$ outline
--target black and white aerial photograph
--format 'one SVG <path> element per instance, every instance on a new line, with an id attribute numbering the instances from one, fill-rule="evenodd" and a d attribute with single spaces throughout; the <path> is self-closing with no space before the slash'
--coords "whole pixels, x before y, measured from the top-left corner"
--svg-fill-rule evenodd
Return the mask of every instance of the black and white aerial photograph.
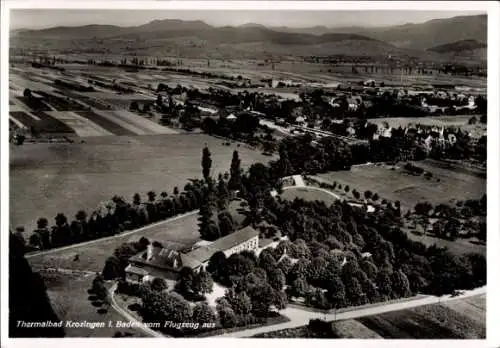
<path id="1" fill-rule="evenodd" d="M 498 193 L 487 190 L 488 92 L 488 46 L 499 44 L 488 39 L 488 9 L 463 10 L 449 2 L 440 10 L 335 9 L 329 10 L 237 9 L 181 9 L 140 7 L 135 8 L 9 8 L 8 49 L 1 59 L 8 60 L 2 102 L 2 159 L 7 167 L 2 190 L 9 213 L 2 211 L 2 256 L 9 263 L 2 275 L 8 314 L 2 336 L 13 338 L 260 338 L 333 339 L 412 340 L 433 339 L 486 341 L 487 253 L 487 206 Z"/>

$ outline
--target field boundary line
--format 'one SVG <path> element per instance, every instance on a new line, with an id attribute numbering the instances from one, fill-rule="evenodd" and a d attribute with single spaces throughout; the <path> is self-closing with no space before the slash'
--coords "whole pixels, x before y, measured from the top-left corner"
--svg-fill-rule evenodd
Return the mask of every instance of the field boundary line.
<path id="1" fill-rule="evenodd" d="M 198 210 L 189 212 L 170 218 L 166 220 L 147 225 L 137 229 L 123 233 L 118 234 L 111 236 L 92 240 L 80 243 L 70 245 L 58 248 L 50 249 L 48 250 L 25 255 L 26 259 L 32 258 L 37 256 L 46 255 L 67 250 L 96 243 L 112 240 L 116 238 L 128 236 L 148 229 L 149 228 L 155 227 L 175 221 L 194 214 L 198 214 Z"/>

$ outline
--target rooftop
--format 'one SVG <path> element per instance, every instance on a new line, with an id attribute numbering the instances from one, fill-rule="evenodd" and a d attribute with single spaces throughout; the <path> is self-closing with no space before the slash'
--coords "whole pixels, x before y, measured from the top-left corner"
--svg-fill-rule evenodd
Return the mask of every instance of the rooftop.
<path id="1" fill-rule="evenodd" d="M 219 251 L 227 250 L 244 242 L 254 237 L 259 236 L 259 232 L 251 227 L 247 226 L 233 233 L 214 241 L 211 245 L 198 248 L 186 254 L 189 257 L 202 263 L 207 261 L 213 254 Z"/>

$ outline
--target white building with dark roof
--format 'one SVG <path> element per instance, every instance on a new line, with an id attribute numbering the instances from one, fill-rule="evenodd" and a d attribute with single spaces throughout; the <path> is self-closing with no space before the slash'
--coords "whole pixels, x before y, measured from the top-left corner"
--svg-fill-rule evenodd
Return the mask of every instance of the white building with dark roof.
<path id="1" fill-rule="evenodd" d="M 257 250 L 259 246 L 259 232 L 251 227 L 247 226 L 233 233 L 219 239 L 209 244 L 184 252 L 168 248 L 154 246 L 150 244 L 147 250 L 135 255 L 129 259 L 129 264 L 125 269 L 127 281 L 142 281 L 147 276 L 159 277 L 174 280 L 176 280 L 180 271 L 183 267 L 187 267 L 197 271 L 207 266 L 209 260 L 213 254 L 222 251 L 228 257 L 235 253 L 238 253 L 244 250 Z"/>

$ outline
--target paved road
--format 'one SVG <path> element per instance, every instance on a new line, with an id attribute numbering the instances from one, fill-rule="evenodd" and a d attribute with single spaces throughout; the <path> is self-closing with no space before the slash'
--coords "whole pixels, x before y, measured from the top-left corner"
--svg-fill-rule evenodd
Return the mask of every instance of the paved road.
<path id="1" fill-rule="evenodd" d="M 165 336 L 159 332 L 151 329 L 140 321 L 137 320 L 118 304 L 114 296 L 117 286 L 116 282 L 108 291 L 111 305 L 113 309 L 115 309 L 118 313 L 124 317 L 130 322 L 133 327 L 140 329 L 148 335 L 152 337 L 164 338 L 169 336 Z"/>
<path id="2" fill-rule="evenodd" d="M 304 182 L 304 181 L 301 175 L 293 175 L 293 178 L 295 182 L 295 185 L 298 187 L 304 187 L 307 185 Z"/>
<path id="3" fill-rule="evenodd" d="M 412 308 L 420 306 L 445 302 L 480 295 L 486 293 L 486 287 L 483 287 L 468 291 L 465 291 L 462 295 L 454 297 L 448 296 L 441 297 L 431 296 L 404 302 L 378 305 L 371 307 L 334 314 L 326 314 L 306 311 L 298 308 L 288 307 L 282 311 L 280 313 L 290 318 L 290 322 L 269 326 L 246 330 L 215 336 L 213 337 L 231 337 L 235 338 L 250 337 L 258 334 L 297 327 L 307 325 L 310 319 L 321 319 L 329 321 L 350 319 L 379 314 Z"/>
<path id="4" fill-rule="evenodd" d="M 97 239 L 85 242 L 71 245 L 59 248 L 50 249 L 48 250 L 24 255 L 28 259 L 36 256 L 47 255 L 87 245 L 95 244 L 114 239 L 119 238 L 137 233 L 146 231 L 147 229 L 157 227 L 183 218 L 198 213 L 198 210 L 197 210 L 173 217 L 169 219 L 152 224 L 130 231 L 108 237 L 102 238 Z"/>

